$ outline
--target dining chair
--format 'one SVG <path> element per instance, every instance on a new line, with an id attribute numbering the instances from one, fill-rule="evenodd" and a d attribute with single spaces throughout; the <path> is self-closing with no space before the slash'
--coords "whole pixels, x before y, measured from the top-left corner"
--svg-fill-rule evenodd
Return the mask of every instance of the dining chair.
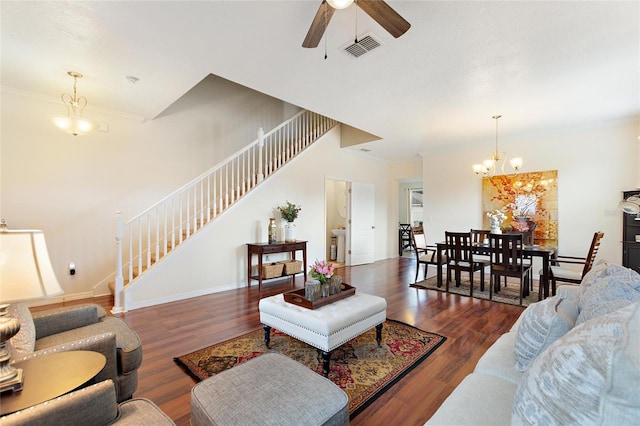
<path id="1" fill-rule="evenodd" d="M 402 255 L 405 249 L 412 247 L 411 234 L 411 224 L 404 224 L 400 223 L 399 226 L 399 256 L 403 256 Z"/>
<path id="2" fill-rule="evenodd" d="M 594 263 L 604 233 L 599 231 L 594 233 L 591 244 L 586 257 L 560 256 L 555 256 L 552 260 L 550 271 L 550 279 L 552 287 L 552 295 L 556 294 L 556 282 L 559 281 L 574 284 L 580 284 L 583 278 L 591 269 Z M 581 270 L 578 268 L 566 265 L 583 265 Z M 542 275 L 542 270 L 539 274 Z"/>
<path id="3" fill-rule="evenodd" d="M 471 229 L 470 232 L 471 238 L 471 242 L 474 244 L 483 244 L 485 240 L 489 241 L 488 240 L 489 235 L 491 231 L 490 230 L 478 229 Z"/>
<path id="4" fill-rule="evenodd" d="M 488 238 L 491 231 L 482 229 L 471 229 L 470 232 L 471 237 L 471 241 L 473 245 L 481 245 L 485 243 L 485 239 L 488 243 Z M 489 255 L 479 254 L 474 254 L 474 259 L 479 260 L 484 260 L 489 261 L 490 259 Z"/>
<path id="5" fill-rule="evenodd" d="M 422 227 L 411 228 L 411 238 L 413 250 L 416 258 L 416 274 L 414 282 L 417 282 L 420 268 L 420 265 L 424 265 L 424 279 L 426 279 L 429 264 L 430 265 L 438 266 L 436 246 L 428 245 L 426 241 L 426 237 Z M 446 264 L 446 256 L 442 256 L 441 264 Z"/>
<path id="6" fill-rule="evenodd" d="M 534 239 L 533 230 L 530 230 L 524 231 L 507 231 L 503 233 L 510 234 L 520 234 L 523 236 L 522 245 L 534 245 Z M 526 264 L 528 262 L 531 266 L 533 262 L 532 257 L 525 255 L 523 258 Z M 529 285 L 530 290 L 533 290 L 533 273 L 531 273 L 529 279 Z M 507 283 L 505 277 L 505 288 Z"/>
<path id="7" fill-rule="evenodd" d="M 519 287 L 519 304 L 522 305 L 523 296 L 529 292 L 528 285 L 532 267 L 531 263 L 525 262 L 522 249 L 523 241 L 523 237 L 522 233 L 489 234 L 489 244 L 491 255 L 491 267 L 490 271 L 491 279 L 489 298 L 492 299 L 494 289 L 497 293 L 500 289 L 500 278 L 503 277 L 506 279 L 510 277 L 519 278 L 520 282 Z"/>
<path id="8" fill-rule="evenodd" d="M 446 290 L 449 291 L 449 283 L 451 280 L 451 272 L 455 271 L 455 278 L 456 286 L 459 286 L 461 282 L 461 272 L 468 272 L 470 284 L 470 296 L 473 296 L 474 280 L 474 273 L 480 270 L 481 284 L 481 290 L 484 291 L 484 285 L 485 267 L 491 263 L 486 260 L 476 260 L 474 257 L 470 232 L 451 232 L 445 231 L 445 237 L 447 248 L 447 275 Z"/>

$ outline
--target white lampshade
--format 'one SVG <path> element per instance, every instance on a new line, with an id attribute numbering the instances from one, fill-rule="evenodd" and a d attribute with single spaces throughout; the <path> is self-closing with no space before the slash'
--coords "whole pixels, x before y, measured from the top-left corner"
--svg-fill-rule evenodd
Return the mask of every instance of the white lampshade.
<path id="1" fill-rule="evenodd" d="M 482 164 L 475 164 L 471 167 L 473 167 L 473 171 L 477 174 L 483 173 L 485 170 Z"/>
<path id="2" fill-rule="evenodd" d="M 99 130 L 100 126 L 93 122 L 84 118 L 70 115 L 57 115 L 52 117 L 53 123 L 59 128 L 65 131 L 74 135 L 83 135 L 91 132 L 95 130 Z"/>
<path id="3" fill-rule="evenodd" d="M 51 264 L 43 231 L 39 230 L 0 230 L 0 302 L 5 303 L 42 298 L 62 294 L 63 291 L 58 282 Z"/>
<path id="4" fill-rule="evenodd" d="M 328 4 L 335 9 L 344 9 L 350 6 L 354 1 L 355 0 L 327 0 Z"/>
<path id="5" fill-rule="evenodd" d="M 521 157 L 516 157 L 512 159 L 511 158 L 510 163 L 513 169 L 518 170 L 523 166 L 523 161 Z"/>

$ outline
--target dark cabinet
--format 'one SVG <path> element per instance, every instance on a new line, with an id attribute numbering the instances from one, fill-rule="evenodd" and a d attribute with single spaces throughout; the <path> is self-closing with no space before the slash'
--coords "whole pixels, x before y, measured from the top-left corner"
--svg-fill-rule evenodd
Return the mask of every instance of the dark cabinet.
<path id="1" fill-rule="evenodd" d="M 623 213 L 623 239 L 622 243 L 623 247 L 623 257 L 622 255 L 623 266 L 630 268 L 640 273 L 640 242 L 636 241 L 636 235 L 640 240 L 640 215 L 638 215 Z M 631 196 L 636 195 L 640 195 L 640 190 L 624 191 L 623 194 L 623 199 L 626 199 Z"/>

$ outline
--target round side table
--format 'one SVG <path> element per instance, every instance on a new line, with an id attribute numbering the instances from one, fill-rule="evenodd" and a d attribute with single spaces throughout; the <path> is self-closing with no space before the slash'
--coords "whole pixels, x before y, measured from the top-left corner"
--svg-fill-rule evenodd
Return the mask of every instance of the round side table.
<path id="1" fill-rule="evenodd" d="M 0 395 L 0 414 L 5 415 L 52 399 L 74 390 L 91 380 L 103 369 L 106 363 L 106 357 L 98 352 L 86 351 L 69 351 L 49 354 L 37 357 L 21 362 L 13 364 L 14 367 L 23 369 L 24 382 L 22 390 L 17 392 L 7 392 Z"/>

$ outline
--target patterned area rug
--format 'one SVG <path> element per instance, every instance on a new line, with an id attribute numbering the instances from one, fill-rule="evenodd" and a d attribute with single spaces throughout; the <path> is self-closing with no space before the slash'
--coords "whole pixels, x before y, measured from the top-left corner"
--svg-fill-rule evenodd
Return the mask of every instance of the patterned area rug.
<path id="1" fill-rule="evenodd" d="M 491 300 L 498 302 L 519 305 L 519 280 L 508 279 L 507 287 L 504 287 L 504 280 L 501 281 L 501 288 L 499 294 L 494 292 Z M 419 281 L 411 285 L 412 287 L 425 288 L 445 292 L 446 272 L 443 272 L 443 284 L 441 288 L 437 288 L 437 276 L 430 277 L 423 281 Z M 489 280 L 487 275 L 485 275 L 485 291 L 480 291 L 480 280 L 479 276 L 474 276 L 474 286 L 473 297 L 481 299 L 489 300 Z M 469 296 L 470 291 L 469 280 L 463 278 L 459 287 L 456 287 L 453 276 L 449 288 L 449 292 L 462 295 Z M 534 285 L 534 290 L 530 292 L 528 296 L 523 299 L 522 305 L 527 306 L 532 303 L 539 301 L 537 286 Z"/>
<path id="2" fill-rule="evenodd" d="M 382 332 L 382 344 L 380 349 L 375 340 L 375 327 L 331 352 L 329 378 L 349 394 L 349 410 L 351 419 L 355 416 L 407 373 L 427 357 L 447 339 L 442 336 L 427 332 L 394 320 L 387 320 L 384 324 Z M 275 329 L 271 330 L 271 350 L 264 346 L 264 330 L 260 329 L 173 359 L 176 363 L 184 368 L 195 380 L 203 380 L 243 362 L 267 352 L 276 352 L 281 353 L 307 366 L 322 375 L 322 357 L 318 350 Z"/>

